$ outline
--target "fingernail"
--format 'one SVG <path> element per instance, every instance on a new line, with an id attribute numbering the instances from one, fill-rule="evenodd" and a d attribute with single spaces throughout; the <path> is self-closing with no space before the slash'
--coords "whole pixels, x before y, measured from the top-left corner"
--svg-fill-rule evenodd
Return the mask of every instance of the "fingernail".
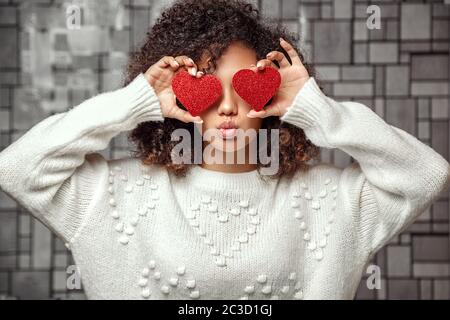
<path id="1" fill-rule="evenodd" d="M 280 42 L 285 41 L 284 39 L 280 37 Z"/>
<path id="2" fill-rule="evenodd" d="M 261 68 L 262 67 L 262 63 L 260 62 L 258 62 L 257 65 L 258 68 Z"/>
<path id="3" fill-rule="evenodd" d="M 251 65 L 249 66 L 251 67 L 257 67 L 253 64 Z"/>
<path id="4" fill-rule="evenodd" d="M 178 62 L 175 61 L 174 63 L 178 68 L 180 66 Z"/>
<path id="5" fill-rule="evenodd" d="M 193 122 L 201 124 L 203 123 L 203 120 L 197 120 Z"/>
<path id="6" fill-rule="evenodd" d="M 252 118 L 254 118 L 254 116 L 250 114 L 247 114 L 247 117 Z"/>

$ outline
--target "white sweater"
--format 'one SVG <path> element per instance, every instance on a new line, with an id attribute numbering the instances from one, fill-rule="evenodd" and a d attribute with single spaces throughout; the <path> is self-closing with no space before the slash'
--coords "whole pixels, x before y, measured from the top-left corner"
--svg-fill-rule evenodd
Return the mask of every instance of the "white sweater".
<path id="1" fill-rule="evenodd" d="M 257 171 L 241 173 L 223 173 L 194 166 L 185 178 L 177 178 L 160 165 L 145 166 L 133 158 L 107 161 L 98 151 L 106 149 L 110 140 L 121 132 L 133 129 L 142 121 L 163 121 L 158 97 L 141 74 L 125 88 L 98 95 L 63 113 L 53 115 L 37 124 L 0 154 L 0 187 L 63 239 L 71 250 L 80 272 L 86 296 L 93 299 L 353 299 L 367 263 L 376 252 L 394 236 L 411 224 L 449 185 L 449 163 L 435 151 L 404 131 L 388 124 L 365 105 L 355 102 L 338 102 L 324 95 L 312 76 L 299 92 L 292 105 L 281 119 L 301 128 L 315 145 L 325 148 L 339 148 L 356 159 L 355 163 L 343 169 L 324 163 L 313 165 L 306 171 L 299 171 L 292 179 L 260 180 Z"/>

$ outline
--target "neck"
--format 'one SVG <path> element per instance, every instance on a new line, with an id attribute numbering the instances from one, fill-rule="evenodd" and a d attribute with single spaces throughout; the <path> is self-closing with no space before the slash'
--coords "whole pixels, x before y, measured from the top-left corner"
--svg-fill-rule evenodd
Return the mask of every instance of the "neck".
<path id="1" fill-rule="evenodd" d="M 249 156 L 249 150 L 248 145 L 245 148 L 245 161 L 242 163 L 238 163 L 237 156 L 238 152 L 232 152 L 230 155 L 225 152 L 219 152 L 223 156 L 222 158 L 224 163 L 216 163 L 209 157 L 204 158 L 202 164 L 199 166 L 208 170 L 224 172 L 225 173 L 237 173 L 248 172 L 256 170 L 258 166 L 254 163 L 250 163 Z M 230 157 L 234 160 L 231 163 L 227 163 L 226 158 Z"/>

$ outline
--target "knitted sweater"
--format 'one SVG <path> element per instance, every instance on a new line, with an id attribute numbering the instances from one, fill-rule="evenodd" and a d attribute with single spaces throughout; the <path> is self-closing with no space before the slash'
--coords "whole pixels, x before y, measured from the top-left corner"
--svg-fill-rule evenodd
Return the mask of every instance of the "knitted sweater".
<path id="1" fill-rule="evenodd" d="M 131 130 L 143 121 L 163 121 L 159 101 L 152 88 L 141 73 L 124 88 L 98 95 L 65 112 L 53 115 L 38 123 L 20 138 L 0 153 L 0 187 L 66 242 L 79 269 L 86 296 L 91 299 L 353 299 L 367 264 L 374 254 L 394 236 L 411 224 L 440 194 L 449 184 L 449 164 L 441 155 L 406 132 L 388 124 L 365 105 L 353 101 L 338 102 L 323 94 L 312 76 L 301 90 L 281 120 L 303 129 L 306 135 L 315 145 L 325 148 L 338 148 L 358 160 L 344 169 L 325 163 L 312 165 L 290 177 L 261 180 L 257 171 L 230 173 L 209 170 L 193 164 L 186 177 L 176 177 L 162 165 L 143 165 L 136 157 L 107 161 L 98 151 L 106 149 L 111 139 L 121 132 Z"/>

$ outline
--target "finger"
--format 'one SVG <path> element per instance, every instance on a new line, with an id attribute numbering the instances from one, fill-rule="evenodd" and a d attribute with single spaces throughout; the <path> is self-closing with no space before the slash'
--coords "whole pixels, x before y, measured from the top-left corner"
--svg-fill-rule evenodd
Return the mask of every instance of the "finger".
<path id="1" fill-rule="evenodd" d="M 265 118 L 271 116 L 281 116 L 281 111 L 276 102 L 272 102 L 269 106 L 266 106 L 263 110 L 259 111 L 251 110 L 247 115 L 248 117 L 253 118 Z"/>
<path id="2" fill-rule="evenodd" d="M 267 55 L 267 59 L 273 61 L 275 60 L 279 62 L 280 68 L 290 67 L 291 65 L 286 57 L 282 52 L 277 51 L 273 51 L 268 54 Z"/>
<path id="3" fill-rule="evenodd" d="M 199 116 L 193 117 L 189 112 L 184 110 L 180 108 L 176 105 L 174 105 L 171 110 L 170 115 L 171 118 L 174 118 L 186 123 L 190 122 L 201 123 L 204 121 Z"/>
<path id="4" fill-rule="evenodd" d="M 264 70 L 264 68 L 269 67 L 275 67 L 276 69 L 276 66 L 271 60 L 267 59 L 263 59 L 258 61 L 255 69 L 258 70 Z"/>
<path id="5" fill-rule="evenodd" d="M 179 56 L 175 58 L 179 63 L 181 66 L 185 66 L 188 71 L 192 76 L 196 76 L 197 74 L 197 67 L 194 61 L 190 58 L 186 56 Z"/>
<path id="6" fill-rule="evenodd" d="M 289 56 L 291 60 L 293 65 L 302 65 L 301 59 L 300 58 L 297 52 L 290 43 L 289 43 L 285 40 L 281 38 L 280 39 L 280 45 L 285 49 Z"/>
<path id="7" fill-rule="evenodd" d="M 164 56 L 160 61 L 161 64 L 159 65 L 163 68 L 165 68 L 169 66 L 175 71 L 176 70 L 180 67 L 180 64 L 176 61 L 174 57 L 170 56 Z"/>
<path id="8" fill-rule="evenodd" d="M 200 71 L 198 71 L 196 76 L 197 78 L 201 78 L 204 74 L 204 72 Z"/>

